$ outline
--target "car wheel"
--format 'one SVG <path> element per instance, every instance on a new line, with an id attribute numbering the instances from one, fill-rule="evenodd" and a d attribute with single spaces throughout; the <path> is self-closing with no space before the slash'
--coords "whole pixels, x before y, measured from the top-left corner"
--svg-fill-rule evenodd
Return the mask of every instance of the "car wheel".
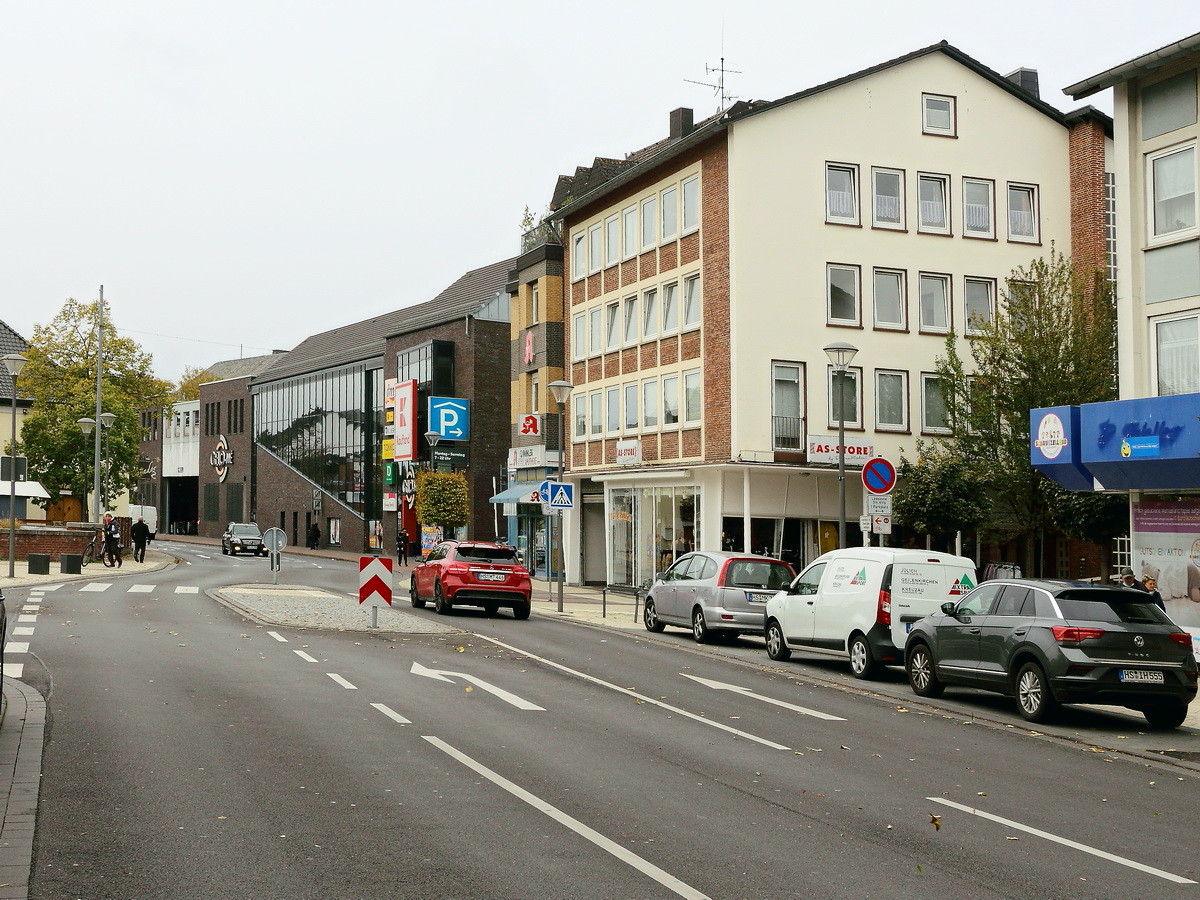
<path id="1" fill-rule="evenodd" d="M 1028 662 L 1021 667 L 1016 676 L 1015 687 L 1018 709 L 1023 718 L 1032 722 L 1041 722 L 1051 717 L 1058 707 L 1057 701 L 1051 696 L 1044 672 L 1036 662 Z"/>
<path id="2" fill-rule="evenodd" d="M 911 688 L 918 696 L 931 698 L 940 696 L 944 691 L 945 686 L 937 677 L 931 652 L 925 644 L 920 643 L 915 645 L 908 655 L 906 662 L 906 674 Z"/>
<path id="3" fill-rule="evenodd" d="M 647 599 L 644 606 L 643 615 L 643 619 L 646 630 L 656 633 L 660 633 L 664 631 L 665 626 L 658 618 L 655 605 L 653 600 Z"/>
<path id="4" fill-rule="evenodd" d="M 772 619 L 766 626 L 765 638 L 768 655 L 772 660 L 785 661 L 791 657 L 791 651 L 787 644 L 780 625 L 776 620 Z"/>
<path id="5" fill-rule="evenodd" d="M 1183 723 L 1187 715 L 1189 705 L 1177 700 L 1161 702 L 1143 709 L 1143 714 L 1151 727 L 1157 729 L 1175 729 Z"/>
<path id="6" fill-rule="evenodd" d="M 513 614 L 515 619 L 520 620 L 526 620 L 530 617 L 531 609 L 531 602 L 530 601 L 518 602 L 513 604 Z"/>
<path id="7" fill-rule="evenodd" d="M 229 555 L 229 551 L 223 543 L 222 545 L 222 554 L 225 555 Z"/>
<path id="8" fill-rule="evenodd" d="M 483 607 L 487 615 L 494 615 L 498 612 L 499 604 L 495 603 L 485 603 Z"/>
<path id="9" fill-rule="evenodd" d="M 440 615 L 446 615 L 452 610 L 452 605 L 445 595 L 440 581 L 436 581 L 434 587 L 434 607 L 436 612 Z"/>
<path id="10" fill-rule="evenodd" d="M 413 608 L 421 609 L 426 606 L 426 601 L 419 597 L 415 578 L 410 579 L 410 603 Z"/>
<path id="11" fill-rule="evenodd" d="M 698 607 L 693 611 L 692 618 L 692 632 L 694 639 L 697 643 L 705 643 L 709 642 L 710 638 L 709 630 L 704 618 L 704 614 L 702 609 Z"/>
<path id="12" fill-rule="evenodd" d="M 856 634 L 850 638 L 849 647 L 850 667 L 853 675 L 857 678 L 867 680 L 875 678 L 880 668 L 864 635 Z"/>

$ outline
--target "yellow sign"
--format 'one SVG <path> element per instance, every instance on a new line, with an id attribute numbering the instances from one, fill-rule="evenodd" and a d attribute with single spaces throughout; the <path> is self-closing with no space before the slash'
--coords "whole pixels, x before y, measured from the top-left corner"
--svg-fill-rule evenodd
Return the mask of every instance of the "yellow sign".
<path id="1" fill-rule="evenodd" d="M 394 449 L 394 441 L 390 438 L 382 440 L 382 447 L 381 452 L 383 460 L 389 460 L 393 459 Z"/>

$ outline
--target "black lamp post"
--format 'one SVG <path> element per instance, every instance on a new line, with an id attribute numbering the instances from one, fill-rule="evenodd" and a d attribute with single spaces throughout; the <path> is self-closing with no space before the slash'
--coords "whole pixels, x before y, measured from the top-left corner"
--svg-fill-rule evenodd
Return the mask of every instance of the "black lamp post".
<path id="1" fill-rule="evenodd" d="M 823 347 L 834 367 L 834 372 L 838 374 L 838 401 L 839 495 L 838 548 L 845 548 L 846 498 L 845 471 L 845 451 L 844 444 L 846 401 L 845 386 L 847 378 L 847 372 L 851 362 L 858 351 L 856 347 L 846 342 L 835 342 Z"/>
<path id="2" fill-rule="evenodd" d="M 548 387 L 558 407 L 559 433 L 558 482 L 562 483 L 564 475 L 565 439 L 564 406 L 574 386 L 563 379 L 549 383 Z M 562 513 L 558 510 L 558 515 L 552 518 L 552 527 L 557 524 L 557 539 L 555 545 L 557 552 L 556 566 L 557 576 L 557 611 L 563 612 L 563 602 L 565 558 L 563 547 Z"/>

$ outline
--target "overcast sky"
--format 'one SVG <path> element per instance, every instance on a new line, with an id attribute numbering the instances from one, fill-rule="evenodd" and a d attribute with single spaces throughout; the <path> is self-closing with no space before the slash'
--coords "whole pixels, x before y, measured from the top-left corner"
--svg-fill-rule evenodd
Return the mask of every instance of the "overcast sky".
<path id="1" fill-rule="evenodd" d="M 862 2 L 669 2 L 613 0 L 592 3 L 476 2 L 416 3 L 394 0 L 146 2 L 127 0 L 0 1 L 0 317 L 28 339 L 36 323 L 48 323 L 67 297 L 94 301 L 102 283 L 117 326 L 154 355 L 156 374 L 176 381 L 184 367 L 293 347 L 306 336 L 430 299 L 464 272 L 516 254 L 522 208 L 545 209 L 557 177 L 600 155 L 619 156 L 666 136 L 669 110 L 690 105 L 699 119 L 717 110 L 715 92 L 685 80 L 712 81 L 723 53 L 728 68 L 727 91 L 742 99 L 774 99 L 945 39 L 1002 74 L 1022 66 L 1039 69 L 1043 99 L 1065 110 L 1075 107 L 1061 87 L 1200 31 L 1196 1 L 1067 3 L 1015 0 L 997 4 Z M 1111 113 L 1111 93 L 1086 100 Z"/>

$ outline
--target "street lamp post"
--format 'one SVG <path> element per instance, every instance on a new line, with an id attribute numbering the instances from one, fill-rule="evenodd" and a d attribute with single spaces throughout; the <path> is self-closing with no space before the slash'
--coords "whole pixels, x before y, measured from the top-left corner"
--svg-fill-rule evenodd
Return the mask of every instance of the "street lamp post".
<path id="1" fill-rule="evenodd" d="M 109 412 L 101 412 L 99 417 L 101 426 L 100 430 L 104 440 L 103 455 L 104 475 L 101 485 L 103 510 L 107 511 L 109 498 L 111 468 L 110 447 L 110 440 L 107 436 L 116 419 L 116 415 Z"/>
<path id="2" fill-rule="evenodd" d="M 12 379 L 11 412 L 11 431 L 9 484 L 10 482 L 8 515 L 9 523 L 9 544 L 8 555 L 9 569 L 8 578 L 15 578 L 16 514 L 15 500 L 16 466 L 16 411 L 17 403 L 16 380 L 27 362 L 26 358 L 17 354 L 8 354 L 2 359 Z"/>
<path id="3" fill-rule="evenodd" d="M 845 391 L 846 375 L 850 364 L 857 352 L 857 348 L 847 342 L 834 342 L 823 348 L 834 367 L 834 372 L 838 374 L 838 404 L 839 496 L 838 547 L 845 548 L 846 498 L 845 469 L 845 449 L 844 445 L 846 400 Z"/>
<path id="4" fill-rule="evenodd" d="M 565 438 L 564 410 L 565 404 L 573 388 L 572 384 L 563 379 L 549 383 L 548 387 L 558 407 L 559 431 L 558 452 L 558 482 L 562 483 L 564 476 Z M 564 583 L 565 555 L 563 548 L 562 510 L 557 515 L 557 539 L 556 543 L 557 553 L 557 611 L 562 612 L 564 608 Z"/>
<path id="5" fill-rule="evenodd" d="M 101 515 L 102 487 L 101 474 L 101 463 L 102 453 L 101 444 L 103 432 L 111 427 L 116 418 L 115 414 L 102 411 L 99 415 L 99 423 L 101 427 L 97 429 L 97 421 L 89 417 L 77 419 L 77 424 L 84 435 L 94 435 L 93 503 L 92 508 L 93 521 L 99 523 Z"/>

